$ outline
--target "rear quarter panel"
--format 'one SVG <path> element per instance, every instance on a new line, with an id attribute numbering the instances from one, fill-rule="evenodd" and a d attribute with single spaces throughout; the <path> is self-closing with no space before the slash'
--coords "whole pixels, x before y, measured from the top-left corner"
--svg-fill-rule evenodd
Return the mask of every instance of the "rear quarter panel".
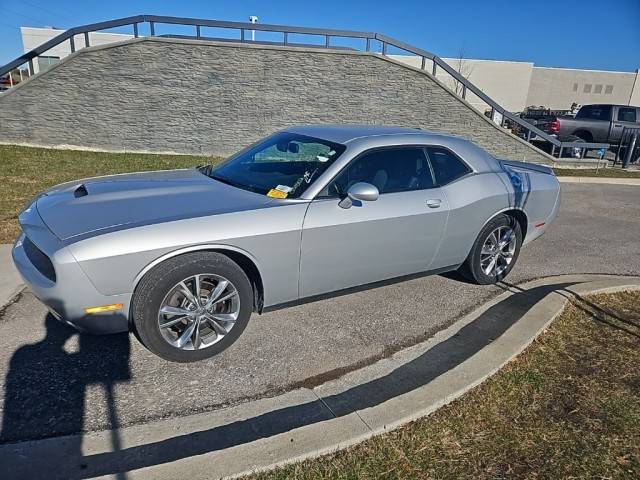
<path id="1" fill-rule="evenodd" d="M 461 264 L 467 257 L 482 227 L 497 213 L 509 209 L 509 193 L 504 183 L 495 172 L 487 172 L 466 176 L 442 188 L 450 207 L 450 213 L 445 235 L 438 257 L 438 267 L 444 267 Z"/>
<path id="2" fill-rule="evenodd" d="M 505 166 L 505 172 L 498 174 L 505 184 L 509 193 L 509 208 L 523 211 L 527 218 L 527 228 L 524 234 L 524 245 L 543 234 L 556 217 L 560 203 L 560 184 L 554 175 L 535 171 L 525 168 L 519 168 L 511 166 Z"/>

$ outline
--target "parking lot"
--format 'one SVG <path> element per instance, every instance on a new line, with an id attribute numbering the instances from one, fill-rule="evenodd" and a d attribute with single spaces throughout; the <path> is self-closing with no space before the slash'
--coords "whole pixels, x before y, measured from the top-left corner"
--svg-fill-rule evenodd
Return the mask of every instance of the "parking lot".
<path id="1" fill-rule="evenodd" d="M 253 317 L 245 333 L 233 347 L 211 359 L 193 364 L 176 364 L 165 362 L 144 349 L 135 338 L 124 335 L 105 337 L 82 336 L 47 317 L 45 308 L 27 291 L 0 315 L 0 374 L 4 382 L 0 394 L 4 403 L 2 441 L 32 439 L 107 428 L 117 422 L 120 426 L 141 423 L 163 417 L 180 416 L 239 403 L 251 398 L 273 395 L 299 385 L 317 384 L 380 358 L 427 337 L 458 319 L 461 315 L 502 291 L 500 286 L 482 287 L 468 284 L 454 276 L 434 276 L 415 279 Z M 640 274 L 640 190 L 632 186 L 563 184 L 563 204 L 558 219 L 547 235 L 524 249 L 516 267 L 508 278 L 510 283 L 551 275 L 573 273 Z"/>

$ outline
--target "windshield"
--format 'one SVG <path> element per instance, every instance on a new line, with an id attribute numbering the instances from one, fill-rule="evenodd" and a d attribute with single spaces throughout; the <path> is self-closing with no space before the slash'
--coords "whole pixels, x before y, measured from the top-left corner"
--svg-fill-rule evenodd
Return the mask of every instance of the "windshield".
<path id="1" fill-rule="evenodd" d="M 320 176 L 339 156 L 345 150 L 345 146 L 320 139 L 284 132 L 274 135 L 250 147 L 229 159 L 220 166 L 204 172 L 212 178 L 231 185 L 275 198 L 298 198 L 316 178 Z"/>

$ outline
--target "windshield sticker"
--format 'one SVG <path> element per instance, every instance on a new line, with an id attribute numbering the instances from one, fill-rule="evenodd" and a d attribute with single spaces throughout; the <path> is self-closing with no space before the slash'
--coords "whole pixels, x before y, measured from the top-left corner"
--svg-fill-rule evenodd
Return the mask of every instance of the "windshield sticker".
<path id="1" fill-rule="evenodd" d="M 290 193 L 293 189 L 294 188 L 284 185 L 277 185 L 279 186 L 275 187 L 275 190 L 286 193 L 286 194 Z"/>
<path id="2" fill-rule="evenodd" d="M 276 189 L 270 189 L 267 194 L 268 197 L 282 199 L 287 198 L 288 194 L 289 193 Z"/>

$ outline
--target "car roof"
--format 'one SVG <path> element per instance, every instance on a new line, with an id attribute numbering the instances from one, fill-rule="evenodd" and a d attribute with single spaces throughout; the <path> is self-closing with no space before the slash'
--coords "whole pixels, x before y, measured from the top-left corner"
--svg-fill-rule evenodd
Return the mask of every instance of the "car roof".
<path id="1" fill-rule="evenodd" d="M 494 171 L 497 167 L 496 161 L 488 152 L 472 142 L 457 136 L 442 133 L 426 131 L 415 128 L 392 126 L 344 124 L 321 124 L 319 125 L 307 125 L 288 128 L 282 131 L 317 138 L 332 142 L 343 144 L 357 151 L 393 145 L 416 145 L 429 144 L 443 146 L 452 150 L 477 172 Z"/>
<path id="2" fill-rule="evenodd" d="M 355 139 L 377 136 L 385 136 L 415 134 L 425 134 L 432 133 L 415 128 L 381 125 L 351 124 L 319 124 L 317 125 L 307 125 L 297 126 L 285 129 L 287 132 L 314 137 L 337 143 L 346 143 Z"/>
<path id="3" fill-rule="evenodd" d="M 622 104 L 612 104 L 598 103 L 596 104 L 585 104 L 580 108 L 585 107 L 623 107 L 636 108 L 640 108 L 640 107 L 634 105 Z"/>

